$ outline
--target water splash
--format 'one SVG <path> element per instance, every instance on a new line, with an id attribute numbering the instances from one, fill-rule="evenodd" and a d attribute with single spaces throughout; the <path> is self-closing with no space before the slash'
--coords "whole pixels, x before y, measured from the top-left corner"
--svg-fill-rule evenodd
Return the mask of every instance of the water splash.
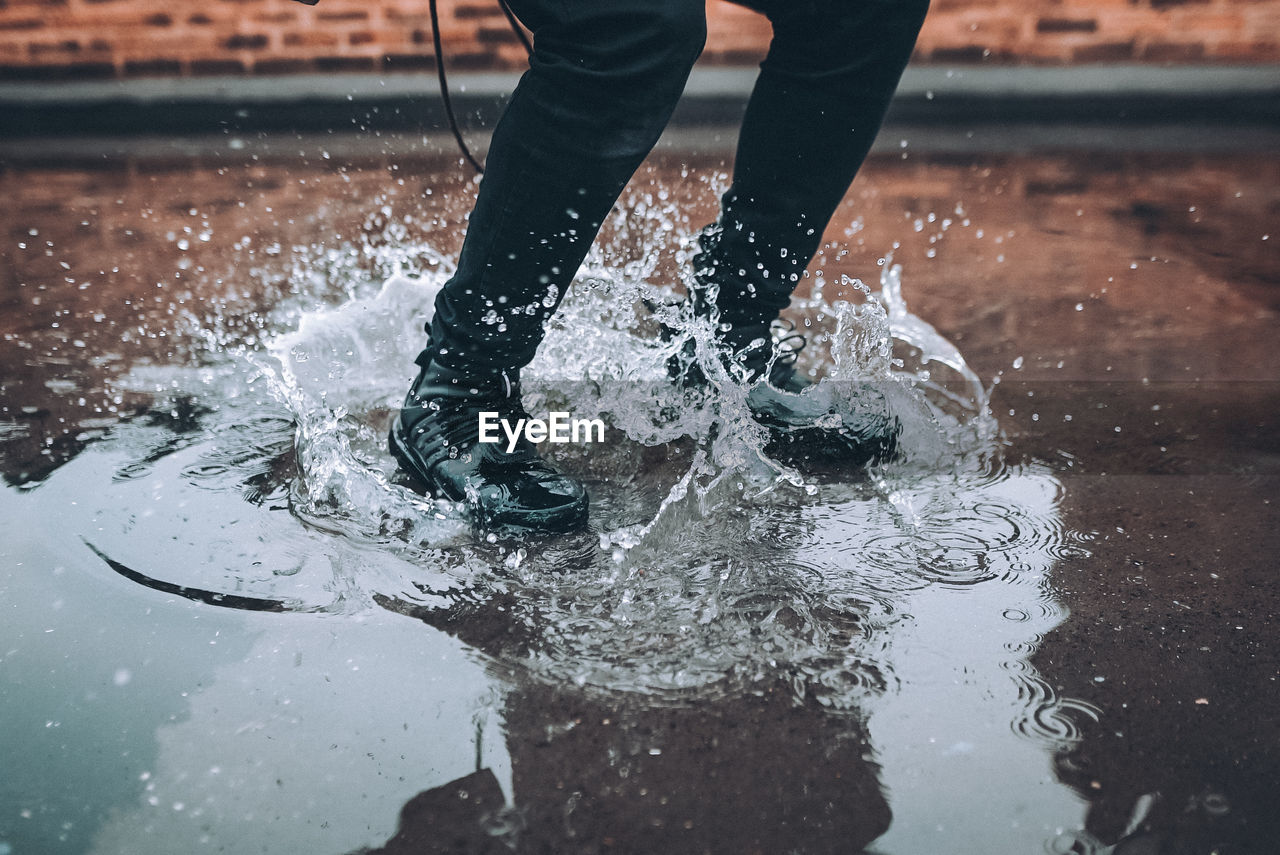
<path id="1" fill-rule="evenodd" d="M 258 509 L 247 548 L 168 562 L 185 584 L 283 600 L 290 608 L 351 613 L 383 605 L 461 634 L 498 619 L 506 625 L 501 641 L 478 644 L 497 666 L 550 682 L 677 703 L 722 693 L 767 690 L 777 682 L 833 708 L 852 708 L 896 686 L 895 637 L 914 620 L 908 609 L 912 591 L 999 585 L 1027 633 L 1004 653 L 1027 711 L 1019 730 L 1070 738 L 1058 715 L 1066 704 L 1026 675 L 1025 656 L 1061 613 L 1049 607 L 1044 574 L 1074 548 L 1056 516 L 1060 488 L 1046 468 L 1005 464 L 982 385 L 953 345 L 905 307 L 901 268 L 887 259 L 876 292 L 859 284 L 863 301 L 829 303 L 819 294 L 795 301 L 790 320 L 812 340 L 798 366 L 819 382 L 810 393 L 852 410 L 864 405 L 856 390 L 873 385 L 902 425 L 899 459 L 864 472 L 803 473 L 771 457 L 747 404 L 748 391 L 715 357 L 710 326 L 672 309 L 684 269 L 694 236 L 673 199 L 637 198 L 588 260 L 523 379 L 531 413 L 555 409 L 608 422 L 604 446 L 554 448 L 549 456 L 589 485 L 593 529 L 554 541 L 475 540 L 459 507 L 421 495 L 385 452 L 385 425 L 405 390 L 435 294 L 452 272 L 451 261 L 405 235 L 386 215 L 360 246 L 295 253 L 274 293 L 290 295 L 246 324 L 233 310 L 191 321 L 206 343 L 207 363 L 192 377 L 140 369 L 122 385 L 198 391 L 217 405 L 191 436 L 142 435 L 118 465 L 116 507 L 137 508 L 158 481 L 213 495 L 236 492 Z M 677 388 L 666 379 L 666 360 L 687 338 L 715 394 Z M 223 499 L 203 508 L 207 526 L 229 525 L 245 511 Z M 164 514 L 153 521 L 120 523 L 159 532 L 182 522 Z M 118 556 L 130 548 L 118 541 L 97 546 Z M 677 331 L 672 341 L 657 336 L 659 322 Z M 120 515 L 99 508 L 101 524 Z"/>

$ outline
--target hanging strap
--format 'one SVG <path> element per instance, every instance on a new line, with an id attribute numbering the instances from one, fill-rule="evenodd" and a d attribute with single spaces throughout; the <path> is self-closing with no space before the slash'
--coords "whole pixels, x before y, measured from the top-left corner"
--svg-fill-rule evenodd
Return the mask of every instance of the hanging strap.
<path id="1" fill-rule="evenodd" d="M 463 138 L 452 103 L 448 87 L 438 15 L 437 0 L 429 0 L 429 9 L 438 78 L 444 107 L 451 131 L 463 155 L 478 174 L 483 174 L 483 167 L 470 150 Z M 513 31 L 529 56 L 533 54 L 533 46 L 506 0 L 496 0 Z M 307 5 L 313 6 L 317 4 L 318 0 L 297 0 Z"/>
<path id="2" fill-rule="evenodd" d="M 448 87 L 438 15 L 437 0 L 429 0 L 429 9 L 432 29 L 438 79 L 443 103 L 451 131 L 463 155 L 478 174 L 483 174 L 484 168 L 470 150 L 463 137 L 454 111 Z M 506 0 L 497 0 L 513 31 L 527 52 L 531 57 L 533 48 Z"/>

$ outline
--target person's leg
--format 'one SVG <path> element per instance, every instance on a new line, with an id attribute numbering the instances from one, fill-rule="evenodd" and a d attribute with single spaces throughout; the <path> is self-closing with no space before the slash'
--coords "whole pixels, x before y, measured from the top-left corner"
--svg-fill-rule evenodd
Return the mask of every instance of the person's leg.
<path id="1" fill-rule="evenodd" d="M 430 329 L 433 357 L 455 368 L 510 371 L 530 362 L 542 337 L 544 321 L 553 314 L 614 202 L 665 126 L 705 40 L 704 0 L 510 0 L 511 8 L 535 34 L 531 62 L 493 134 L 486 167 L 456 273 L 439 295 Z"/>
<path id="2" fill-rule="evenodd" d="M 794 370 L 795 361 L 772 347 L 769 327 L 783 309 L 820 244 L 823 232 L 868 152 L 912 50 L 928 4 L 927 0 L 734 0 L 765 13 L 773 23 L 774 37 L 751 97 L 740 134 L 732 185 L 722 198 L 720 218 L 700 235 L 701 250 L 695 257 L 689 305 L 696 316 L 716 319 L 721 358 L 738 377 L 753 382 L 747 401 L 757 421 L 770 430 L 769 454 L 801 464 L 821 458 L 852 467 L 895 455 L 900 427 L 881 391 L 861 385 L 847 397 L 799 394 L 812 384 Z M 706 382 L 689 342 L 668 368 L 681 383 Z"/>
<path id="3" fill-rule="evenodd" d="M 456 273 L 438 295 L 427 346 L 416 360 L 421 368 L 389 432 L 391 453 L 435 493 L 465 504 L 482 527 L 569 531 L 587 522 L 587 496 L 582 484 L 549 466 L 526 439 L 511 448 L 480 441 L 480 415 L 493 414 L 513 424 L 527 417 L 520 400 L 518 370 L 530 361 L 543 335 L 543 323 L 554 313 L 610 208 L 667 123 L 705 38 L 704 0 L 510 0 L 511 6 L 534 33 L 534 55 L 494 133 L 476 205 L 472 213 Z"/>
<path id="4" fill-rule="evenodd" d="M 928 6 L 928 0 L 734 0 L 767 14 L 775 34 L 746 111 L 739 139 L 732 185 L 723 198 L 720 220 L 702 234 L 702 252 L 695 258 L 697 281 L 713 295 L 725 322 L 735 326 L 726 339 L 732 348 L 747 344 L 781 312 L 820 244 L 824 230 L 870 148 L 910 54 Z"/>

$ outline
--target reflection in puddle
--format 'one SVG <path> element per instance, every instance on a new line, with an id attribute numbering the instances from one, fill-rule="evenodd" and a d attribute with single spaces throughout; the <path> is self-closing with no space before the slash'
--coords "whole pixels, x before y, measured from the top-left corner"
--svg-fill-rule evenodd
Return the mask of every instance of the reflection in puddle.
<path id="1" fill-rule="evenodd" d="M 176 851 L 339 852 L 390 835 L 398 808 L 426 782 L 451 780 L 469 774 L 478 760 L 496 773 L 510 793 L 510 765 L 494 714 L 494 700 L 486 677 L 461 645 L 449 639 L 425 639 L 412 628 L 373 616 L 343 630 L 311 617 L 296 619 L 286 635 L 260 633 L 241 660 L 220 665 L 186 701 L 182 718 L 159 725 L 155 732 L 157 747 L 154 763 L 139 775 L 141 798 L 132 809 L 117 811 L 96 833 L 90 853 L 169 853 Z M 404 666 L 416 663 L 414 680 L 405 680 Z M 393 658 L 383 653 L 393 647 L 402 651 Z"/>

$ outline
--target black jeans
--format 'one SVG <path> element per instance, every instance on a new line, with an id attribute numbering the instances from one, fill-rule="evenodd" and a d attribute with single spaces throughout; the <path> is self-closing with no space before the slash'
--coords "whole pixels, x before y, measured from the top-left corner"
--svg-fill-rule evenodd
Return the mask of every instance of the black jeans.
<path id="1" fill-rule="evenodd" d="M 528 364 L 542 338 L 544 322 L 553 314 L 614 202 L 664 129 L 706 39 L 705 0 L 509 0 L 513 10 L 534 34 L 534 55 L 495 131 L 456 273 L 437 296 L 430 345 L 418 361 L 434 358 L 458 370 L 512 370 Z M 747 107 L 739 139 L 732 184 L 723 198 L 720 220 L 704 234 L 697 262 L 699 283 L 718 286 L 721 315 L 737 325 L 769 321 L 783 308 L 821 241 L 822 233 L 871 146 L 923 22 L 929 0 L 737 0 L 769 16 L 774 37 Z"/>

